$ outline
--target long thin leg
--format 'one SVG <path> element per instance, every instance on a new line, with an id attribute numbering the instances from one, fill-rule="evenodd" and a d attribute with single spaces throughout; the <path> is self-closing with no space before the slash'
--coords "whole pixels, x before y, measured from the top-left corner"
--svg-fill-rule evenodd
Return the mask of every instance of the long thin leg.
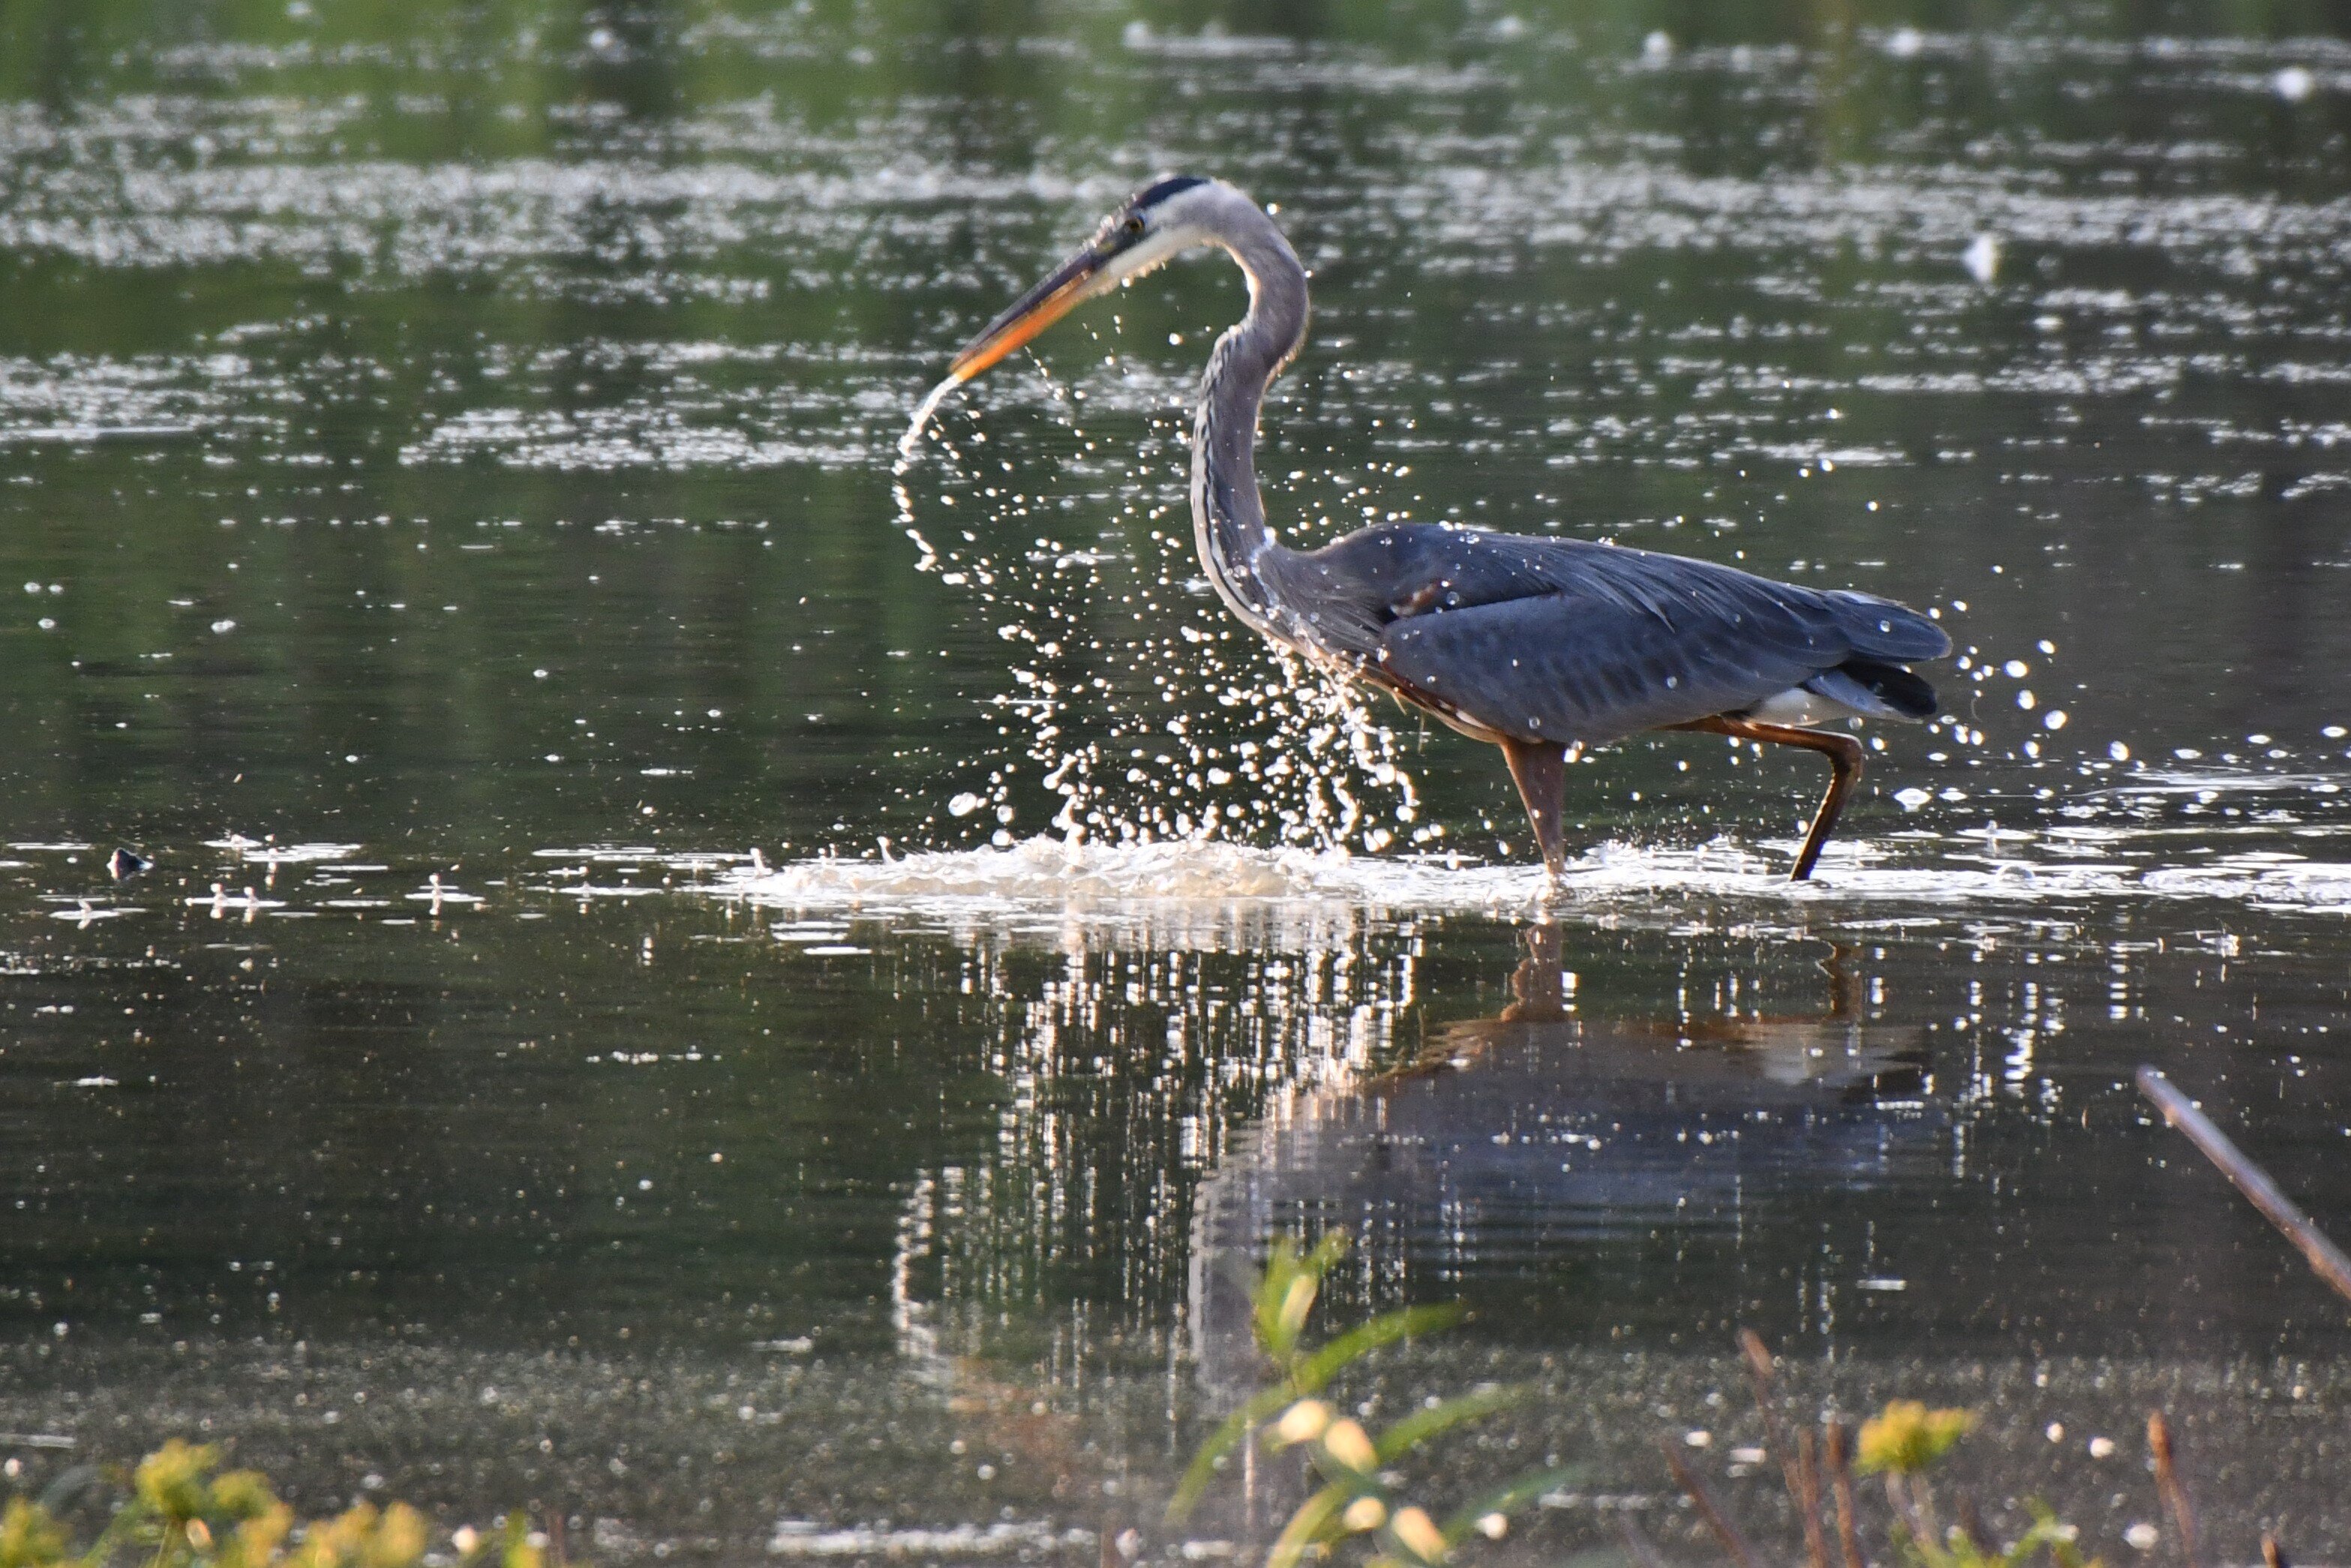
<path id="1" fill-rule="evenodd" d="M 1526 953 L 1510 979 L 1513 1000 L 1504 1007 L 1499 1016 L 1505 1021 L 1557 1021 L 1566 1017 L 1563 983 L 1563 946 L 1562 927 L 1546 920 L 1529 926 L 1522 936 Z"/>
<path id="2" fill-rule="evenodd" d="M 1565 747 L 1558 744 L 1527 743 L 1506 737 L 1500 743 L 1514 782 L 1520 792 L 1549 873 L 1555 879 L 1564 873 L 1562 814 L 1565 780 Z"/>
<path id="3" fill-rule="evenodd" d="M 1808 881 L 1850 793 L 1864 775 L 1865 754 L 1860 743 L 1849 735 L 1768 724 L 1722 715 L 1671 727 L 1727 735 L 1734 737 L 1785 745 L 1823 753 L 1833 768 L 1830 782 L 1813 821 L 1790 877 L 1794 882 Z"/>

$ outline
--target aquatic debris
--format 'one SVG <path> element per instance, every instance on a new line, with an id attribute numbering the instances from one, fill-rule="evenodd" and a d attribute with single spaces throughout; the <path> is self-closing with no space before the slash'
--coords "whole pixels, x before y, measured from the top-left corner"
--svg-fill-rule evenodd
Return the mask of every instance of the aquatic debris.
<path id="1" fill-rule="evenodd" d="M 64 908 L 49 911 L 50 918 L 75 922 L 85 926 L 92 923 L 141 913 L 135 906 L 93 904 L 89 899 L 79 899 L 72 908 Z"/>
<path id="2" fill-rule="evenodd" d="M 205 841 L 206 847 L 231 851 L 243 859 L 282 864 L 300 864 L 345 860 L 360 852 L 362 844 L 319 841 L 280 845 L 273 833 L 257 840 L 233 831 L 219 839 Z"/>
<path id="3" fill-rule="evenodd" d="M 483 903 L 481 896 L 445 885 L 441 873 L 430 873 L 427 887 L 404 895 L 408 900 L 429 903 L 436 915 L 444 905 L 470 905 Z"/>
<path id="4" fill-rule="evenodd" d="M 1009 1555 L 1058 1547 L 1092 1547 L 1097 1540 L 1092 1532 L 1075 1528 L 1058 1531 L 1049 1522 L 1001 1521 L 984 1525 L 958 1525 L 936 1529 L 886 1529 L 866 1526 L 825 1531 L 811 1521 L 788 1520 L 779 1521 L 766 1549 L 773 1556 L 821 1558 L 946 1558 Z"/>
<path id="5" fill-rule="evenodd" d="M 2275 1183 L 2207 1117 L 2198 1105 L 2154 1067 L 2142 1066 L 2136 1076 L 2139 1090 L 2159 1109 L 2169 1124 L 2183 1132 L 2258 1210 L 2300 1250 L 2314 1272 L 2346 1300 L 2351 1300 L 2351 1260 L 2276 1186 Z"/>
<path id="6" fill-rule="evenodd" d="M 251 913 L 265 909 L 284 908 L 284 901 L 259 895 L 252 886 L 246 885 L 238 892 L 231 892 L 222 882 L 212 883 L 209 895 L 190 896 L 183 901 L 186 905 L 208 907 L 217 914 L 233 908 Z"/>

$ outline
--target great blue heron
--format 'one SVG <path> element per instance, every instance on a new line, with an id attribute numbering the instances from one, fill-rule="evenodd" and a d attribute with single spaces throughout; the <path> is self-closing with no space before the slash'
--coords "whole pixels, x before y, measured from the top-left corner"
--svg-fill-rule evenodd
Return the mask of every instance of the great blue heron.
<path id="1" fill-rule="evenodd" d="M 1191 499 L 1197 548 L 1209 581 L 1237 616 L 1268 638 L 1324 666 L 1386 691 L 1466 735 L 1501 747 L 1551 874 L 1562 873 L 1564 764 L 1580 748 L 1656 729 L 1698 730 L 1818 751 L 1830 760 L 1832 779 L 1798 855 L 1791 880 L 1807 880 L 1865 762 L 1853 736 L 1809 727 L 1851 718 L 1925 719 L 1938 707 L 1932 688 L 1905 665 L 1949 654 L 1949 638 L 1928 617 L 1881 597 L 1777 582 L 1711 562 L 1573 539 L 1505 535 L 1450 525 L 1390 524 L 1367 527 L 1310 551 L 1282 546 L 1266 522 L 1253 465 L 1264 392 L 1301 345 L 1308 319 L 1307 274 L 1275 222 L 1245 193 L 1219 179 L 1163 177 L 1119 205 L 1074 255 L 996 319 L 961 350 L 917 414 L 904 446 L 911 452 L 928 416 L 946 394 L 1026 344 L 1074 307 L 1201 245 L 1224 248 L 1248 277 L 1249 309 L 1214 346 L 1195 418 Z"/>

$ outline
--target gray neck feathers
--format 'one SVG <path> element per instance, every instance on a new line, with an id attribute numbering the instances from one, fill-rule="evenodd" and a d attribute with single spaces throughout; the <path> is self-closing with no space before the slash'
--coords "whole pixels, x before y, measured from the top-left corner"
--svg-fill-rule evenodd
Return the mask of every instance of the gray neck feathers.
<path id="1" fill-rule="evenodd" d="M 1285 237 L 1255 204 L 1237 201 L 1222 214 L 1210 238 L 1230 253 L 1249 279 L 1250 307 L 1245 318 L 1217 340 L 1204 379 L 1196 420 L 1191 500 L 1198 550 L 1208 579 L 1233 612 L 1262 634 L 1293 645 L 1309 640 L 1306 629 L 1284 604 L 1280 582 L 1290 556 L 1267 526 L 1254 467 L 1254 448 L 1265 390 L 1304 340 L 1308 311 L 1307 276 Z"/>

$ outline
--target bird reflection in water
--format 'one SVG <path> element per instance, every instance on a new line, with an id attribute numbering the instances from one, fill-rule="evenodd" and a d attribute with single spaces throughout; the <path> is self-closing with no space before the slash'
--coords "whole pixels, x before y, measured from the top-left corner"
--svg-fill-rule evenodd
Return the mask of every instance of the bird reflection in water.
<path id="1" fill-rule="evenodd" d="M 1435 1071 L 1458 1070 L 1498 1050 L 1563 1050 L 1573 1053 L 1560 1081 L 1616 1075 L 1653 1076 L 1672 1100 L 1676 1084 L 1766 1082 L 1788 1087 L 1811 1086 L 1873 1103 L 1890 1093 L 1911 1101 L 1921 1090 L 1926 1059 L 1918 1031 L 1865 1026 L 1850 947 L 1834 946 L 1820 967 L 1829 985 L 1825 1010 L 1813 1015 L 1686 1015 L 1668 1020 L 1587 1020 L 1578 1016 L 1565 965 L 1562 927 L 1548 922 L 1528 926 L 1520 938 L 1526 953 L 1510 978 L 1512 999 L 1496 1017 L 1447 1022 L 1416 1058 L 1363 1086 L 1377 1094 Z"/>
<path id="2" fill-rule="evenodd" d="M 1562 926 L 1532 925 L 1499 1015 L 1446 1023 L 1413 1060 L 1374 1078 L 1300 1091 L 1237 1140 L 1203 1189 L 1194 1228 L 1193 1313 L 1204 1365 L 1234 1364 L 1215 1342 L 1245 1333 L 1241 1281 L 1272 1234 L 1343 1228 L 1356 1235 L 1368 1267 L 1382 1275 L 1471 1284 L 1479 1278 L 1573 1274 L 1604 1253 L 1609 1275 L 1669 1256 L 1677 1276 L 1719 1264 L 1743 1270 L 1729 1255 L 1769 1244 L 1775 1228 L 1794 1246 L 1820 1246 L 1808 1223 L 1827 1192 L 1858 1193 L 1939 1171 L 1948 1129 L 1927 1094 L 1923 1030 L 1869 1020 L 1847 952 L 1830 956 L 1824 1007 L 1813 1014 L 1625 1019 L 1589 1016 L 1605 999 L 1576 995 L 1565 970 Z"/>

